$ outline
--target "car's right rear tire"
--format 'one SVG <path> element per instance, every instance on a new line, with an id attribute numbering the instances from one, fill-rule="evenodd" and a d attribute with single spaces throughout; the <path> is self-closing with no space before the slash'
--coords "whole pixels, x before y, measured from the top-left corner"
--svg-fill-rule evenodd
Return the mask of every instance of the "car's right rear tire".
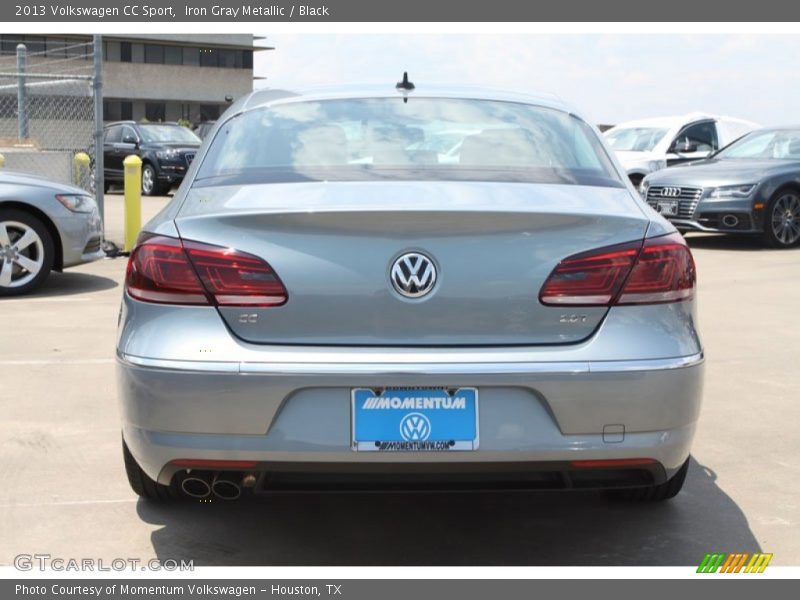
<path id="1" fill-rule="evenodd" d="M 610 494 L 613 499 L 628 502 L 659 502 L 671 499 L 677 495 L 681 490 L 684 484 L 688 470 L 690 458 L 685 462 L 672 478 L 663 483 L 650 486 L 624 489 L 615 490 L 611 490 Z"/>
<path id="2" fill-rule="evenodd" d="M 128 480 L 131 488 L 136 494 L 145 499 L 153 501 L 162 502 L 173 500 L 180 497 L 178 490 L 173 486 L 165 486 L 151 479 L 141 468 L 129 450 L 123 439 L 123 454 L 125 467 Z"/>

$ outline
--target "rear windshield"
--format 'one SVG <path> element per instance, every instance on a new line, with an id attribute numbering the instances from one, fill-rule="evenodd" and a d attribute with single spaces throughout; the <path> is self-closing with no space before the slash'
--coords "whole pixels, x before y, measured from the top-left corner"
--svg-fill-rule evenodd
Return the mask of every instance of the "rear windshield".
<path id="1" fill-rule="evenodd" d="M 195 185 L 215 185 L 301 181 L 425 180 L 459 180 L 558 183 L 618 187 L 622 186 L 598 137 L 585 122 L 565 112 L 519 103 L 456 99 L 396 98 L 331 100 L 289 103 L 247 112 L 230 119 L 217 133 L 199 170 Z"/>

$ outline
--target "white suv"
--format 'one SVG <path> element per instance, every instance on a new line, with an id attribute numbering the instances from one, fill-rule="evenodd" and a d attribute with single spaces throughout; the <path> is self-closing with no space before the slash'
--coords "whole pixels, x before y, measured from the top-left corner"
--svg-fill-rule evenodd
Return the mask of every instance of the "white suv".
<path id="1" fill-rule="evenodd" d="M 704 158 L 749 132 L 761 126 L 741 119 L 697 113 L 682 116 L 662 117 L 638 120 L 620 124 L 605 132 L 605 137 L 636 187 L 647 174 L 669 166 Z"/>

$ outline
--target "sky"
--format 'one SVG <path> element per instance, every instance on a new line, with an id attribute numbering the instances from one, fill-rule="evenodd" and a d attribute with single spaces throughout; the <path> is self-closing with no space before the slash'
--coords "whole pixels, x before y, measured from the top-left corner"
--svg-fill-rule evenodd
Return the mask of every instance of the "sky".
<path id="1" fill-rule="evenodd" d="M 612 34 L 533 34 L 529 35 L 397 34 L 368 35 L 362 34 L 260 34 L 277 50 L 256 53 L 254 75 L 267 78 L 256 83 L 257 87 L 292 89 L 341 84 L 376 83 L 393 87 L 406 69 L 419 90 L 427 83 L 483 85 L 518 91 L 540 91 L 554 93 L 573 105 L 588 119 L 598 124 L 614 124 L 638 118 L 683 114 L 696 111 L 732 116 L 754 121 L 764 126 L 800 123 L 800 70 L 796 59 L 800 54 L 800 35 L 694 34 Z"/>

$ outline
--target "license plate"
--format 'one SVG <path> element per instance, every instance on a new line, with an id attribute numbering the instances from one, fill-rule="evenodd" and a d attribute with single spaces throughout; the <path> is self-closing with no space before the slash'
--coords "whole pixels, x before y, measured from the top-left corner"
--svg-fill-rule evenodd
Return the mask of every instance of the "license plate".
<path id="1" fill-rule="evenodd" d="M 679 211 L 679 201 L 661 201 L 657 203 L 657 211 L 661 214 L 665 216 L 677 216 Z"/>
<path id="2" fill-rule="evenodd" d="M 461 388 L 449 391 L 441 388 L 416 388 L 386 389 L 379 393 L 367 388 L 352 389 L 351 397 L 352 415 L 352 449 L 356 451 L 384 451 L 439 452 L 473 450 L 478 449 L 478 390 L 474 388 Z"/>

